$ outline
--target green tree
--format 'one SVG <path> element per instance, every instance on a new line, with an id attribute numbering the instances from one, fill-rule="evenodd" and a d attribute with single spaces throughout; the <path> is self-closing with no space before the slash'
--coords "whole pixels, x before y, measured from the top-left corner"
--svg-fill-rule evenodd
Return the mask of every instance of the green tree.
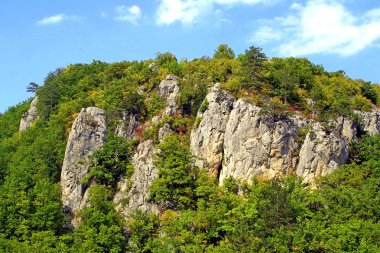
<path id="1" fill-rule="evenodd" d="M 128 141 L 123 137 L 114 137 L 109 135 L 107 141 L 100 150 L 97 151 L 92 155 L 93 159 L 92 165 L 88 174 L 85 178 L 85 183 L 88 183 L 93 180 L 98 183 L 116 188 L 116 184 L 120 178 L 120 177 L 125 175 L 129 176 L 133 173 L 133 169 L 130 161 L 133 150 L 137 143 L 136 141 Z"/>
<path id="2" fill-rule="evenodd" d="M 161 205 L 164 208 L 174 209 L 181 208 L 188 208 L 194 206 L 194 192 L 195 184 L 194 177 L 196 177 L 196 170 L 191 165 L 191 161 L 189 148 L 176 136 L 170 133 L 169 135 L 165 136 L 163 142 L 157 146 L 161 150 L 156 157 L 155 162 L 159 172 L 159 176 L 152 184 L 150 188 L 150 198 Z"/>
<path id="3" fill-rule="evenodd" d="M 74 242 L 72 248 L 73 251 L 80 252 L 125 252 L 127 245 L 127 241 L 123 234 L 122 225 L 122 219 L 118 213 L 114 209 L 112 202 L 112 190 L 103 185 L 96 185 L 90 189 L 90 206 L 82 209 L 80 214 L 81 220 L 81 225 L 74 231 Z"/>
<path id="4" fill-rule="evenodd" d="M 371 82 L 364 82 L 361 88 L 361 93 L 362 91 L 363 96 L 371 100 L 372 103 L 376 105 L 377 103 L 377 94 L 372 85 Z"/>
<path id="5" fill-rule="evenodd" d="M 266 55 L 263 53 L 261 48 L 252 46 L 247 50 L 246 49 L 245 54 L 240 56 L 239 59 L 241 62 L 243 71 L 245 78 L 243 87 L 246 88 L 253 87 L 257 88 L 261 85 L 264 80 L 263 72 L 265 69 L 264 63 L 268 60 Z"/>
<path id="6" fill-rule="evenodd" d="M 33 82 L 31 82 L 27 87 L 27 92 L 28 92 L 36 93 L 37 89 L 38 91 L 39 85 Z"/>
<path id="7" fill-rule="evenodd" d="M 235 54 L 231 48 L 226 44 L 222 44 L 218 46 L 214 53 L 213 58 L 218 59 L 227 59 L 231 60 L 235 58 Z"/>

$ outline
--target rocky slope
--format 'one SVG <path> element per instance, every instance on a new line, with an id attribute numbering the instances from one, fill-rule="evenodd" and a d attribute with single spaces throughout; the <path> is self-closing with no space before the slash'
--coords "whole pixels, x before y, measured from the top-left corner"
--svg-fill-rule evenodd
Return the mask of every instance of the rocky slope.
<path id="1" fill-rule="evenodd" d="M 340 118 L 326 126 L 318 122 L 295 115 L 269 113 L 247 101 L 233 97 L 215 85 L 206 97 L 207 107 L 198 112 L 197 123 L 191 131 L 191 151 L 195 158 L 195 165 L 206 169 L 211 175 L 218 177 L 220 185 L 227 176 L 249 180 L 256 176 L 271 178 L 283 174 L 291 174 L 303 177 L 305 183 L 312 184 L 318 176 L 327 174 L 347 162 L 349 142 L 357 137 L 357 126 L 348 119 Z M 88 203 L 88 186 L 83 185 L 82 181 L 89 169 L 89 156 L 104 145 L 107 123 L 102 109 L 90 107 L 82 110 L 75 121 L 70 133 L 61 175 L 62 201 L 65 209 L 72 217 L 72 226 L 77 226 L 79 222 L 75 214 Z M 123 177 L 118 183 L 114 201 L 116 208 L 123 216 L 128 217 L 131 211 L 137 209 L 158 212 L 158 207 L 148 201 L 150 184 L 158 177 L 158 171 L 154 164 L 154 155 L 159 151 L 151 140 L 144 140 L 138 145 L 132 158 L 134 172 L 130 178 Z M 150 121 L 144 123 L 145 126 L 159 122 L 164 115 L 172 116 L 178 113 L 176 102 L 179 94 L 178 79 L 174 76 L 170 75 L 159 84 L 159 93 L 167 102 L 167 107 Z M 141 126 L 135 115 L 125 115 L 115 133 L 117 135 L 132 139 L 136 137 L 136 127 Z M 371 134 L 380 134 L 380 112 L 376 110 L 372 112 L 358 112 L 363 118 L 363 128 Z M 159 140 L 172 131 L 169 124 L 165 124 L 158 130 Z"/>
<path id="2" fill-rule="evenodd" d="M 114 198 L 114 202 L 116 205 L 116 209 L 126 217 L 130 216 L 130 211 L 137 209 L 144 210 L 149 210 L 153 212 L 158 212 L 157 206 L 148 201 L 149 195 L 149 188 L 152 183 L 158 176 L 158 171 L 154 164 L 154 156 L 156 152 L 159 152 L 151 140 L 147 140 L 141 142 L 138 146 L 132 159 L 132 163 L 134 170 L 133 174 L 130 179 L 122 178 L 118 184 L 118 188 Z M 178 82 L 176 77 L 172 75 L 168 75 L 166 79 L 160 82 L 159 91 L 160 96 L 166 100 L 167 106 L 160 115 L 156 115 L 152 120 L 152 122 L 146 122 L 146 124 L 150 124 L 153 122 L 158 122 L 164 115 L 173 116 L 178 109 L 176 102 L 179 92 Z M 167 134 L 171 132 L 170 126 L 166 123 L 158 132 L 159 138 L 160 140 Z"/>
<path id="3" fill-rule="evenodd" d="M 126 178 L 122 178 L 118 184 L 116 193 L 113 200 L 116 205 L 116 209 L 125 217 L 129 216 L 131 211 L 136 209 L 147 210 L 154 212 L 158 211 L 157 207 L 152 203 L 148 203 L 149 192 L 149 188 L 152 183 L 158 176 L 158 172 L 153 161 L 154 155 L 157 151 L 152 142 L 154 141 L 148 140 L 140 143 L 137 148 L 133 157 L 132 161 L 134 172 L 130 179 Z"/>
<path id="4" fill-rule="evenodd" d="M 75 214 L 88 203 L 88 186 L 82 184 L 82 181 L 87 174 L 89 169 L 89 156 L 95 151 L 101 148 L 105 141 L 107 125 L 106 118 L 102 109 L 92 107 L 82 109 L 78 116 L 73 124 L 68 140 L 61 173 L 61 196 L 64 209 L 72 218 L 72 224 L 75 228 L 79 222 Z"/>
<path id="5" fill-rule="evenodd" d="M 329 173 L 347 162 L 348 156 L 348 150 L 349 142 L 356 137 L 356 125 L 347 119 L 341 118 L 333 122 L 327 127 L 318 122 L 297 116 L 266 113 L 260 108 L 242 99 L 237 100 L 215 86 L 212 91 L 207 95 L 208 107 L 206 111 L 197 113 L 201 123 L 192 130 L 191 137 L 191 149 L 196 158 L 196 165 L 206 168 L 211 175 L 219 176 L 219 182 L 222 183 L 225 178 L 230 176 L 247 180 L 255 176 L 270 178 L 283 174 L 291 174 L 303 177 L 305 183 L 312 183 L 318 177 Z M 379 111 L 361 113 L 364 120 L 364 130 L 372 134 L 379 134 Z"/>
<path id="6" fill-rule="evenodd" d="M 26 112 L 25 112 L 20 121 L 19 131 L 23 131 L 30 127 L 38 118 L 39 116 L 37 110 L 38 97 L 35 97 L 32 101 L 29 110 Z"/>

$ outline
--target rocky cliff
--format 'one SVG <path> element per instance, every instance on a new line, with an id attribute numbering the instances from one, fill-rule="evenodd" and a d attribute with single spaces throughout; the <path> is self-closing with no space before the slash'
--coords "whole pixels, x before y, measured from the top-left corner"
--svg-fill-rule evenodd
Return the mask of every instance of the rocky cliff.
<path id="1" fill-rule="evenodd" d="M 221 90 L 216 84 L 205 98 L 206 101 L 198 113 L 196 123 L 191 133 L 191 151 L 195 158 L 195 165 L 207 169 L 210 175 L 218 177 L 220 185 L 229 176 L 250 181 L 255 176 L 271 178 L 284 174 L 303 176 L 305 183 L 312 184 L 318 176 L 327 174 L 347 162 L 349 142 L 357 137 L 357 125 L 350 120 L 342 117 L 326 125 L 296 114 L 271 113 L 243 99 L 238 99 Z M 89 202 L 87 187 L 81 183 L 89 169 L 89 156 L 104 144 L 107 124 L 103 110 L 96 108 L 83 109 L 75 121 L 69 136 L 61 177 L 62 193 L 62 201 L 65 208 L 72 216 L 74 228 L 79 222 L 74 214 Z M 118 211 L 125 217 L 129 217 L 131 211 L 137 209 L 158 212 L 158 207 L 149 201 L 149 187 L 158 176 L 158 171 L 154 164 L 154 156 L 159 151 L 152 140 L 143 140 L 137 147 L 132 158 L 134 172 L 130 178 L 124 177 L 118 182 L 116 192 L 113 200 Z M 160 121 L 164 115 L 172 116 L 180 114 L 176 102 L 179 94 L 178 79 L 174 76 L 170 75 L 159 84 L 159 93 L 167 102 L 166 108 L 159 114 L 141 125 L 136 121 L 136 115 L 125 115 L 115 133 L 128 139 L 136 138 L 136 127 L 145 127 Z M 371 134 L 380 134 L 380 112 L 376 110 L 372 112 L 358 112 L 363 118 L 363 128 Z M 158 131 L 158 140 L 173 131 L 166 122 Z"/>
<path id="2" fill-rule="evenodd" d="M 31 102 L 29 110 L 26 112 L 25 112 L 20 121 L 19 131 L 23 131 L 30 127 L 38 118 L 39 116 L 37 110 L 38 97 L 35 97 Z"/>
<path id="3" fill-rule="evenodd" d="M 196 165 L 207 169 L 211 175 L 218 176 L 220 184 L 228 176 L 249 180 L 255 176 L 270 178 L 283 174 L 291 174 L 303 177 L 305 183 L 311 183 L 318 177 L 329 173 L 347 162 L 349 142 L 356 137 L 356 125 L 348 119 L 340 118 L 326 126 L 318 122 L 295 115 L 278 114 L 265 112 L 262 108 L 256 106 L 242 99 L 236 99 L 215 86 L 212 91 L 207 95 L 208 107 L 204 112 L 198 112 L 199 125 L 195 126 L 191 134 L 191 149 L 196 159 Z M 364 123 L 364 130 L 372 134 L 379 134 L 379 111 L 361 113 Z"/>
<path id="4" fill-rule="evenodd" d="M 114 197 L 114 202 L 116 205 L 116 209 L 126 217 L 130 216 L 130 211 L 137 209 L 144 210 L 148 210 L 154 212 L 158 212 L 158 209 L 156 205 L 148 201 L 149 195 L 149 188 L 152 183 L 158 176 L 158 171 L 154 163 L 154 155 L 159 152 L 151 140 L 145 140 L 138 145 L 132 160 L 134 171 L 130 179 L 123 177 L 118 183 L 116 193 Z M 178 81 L 176 77 L 172 75 L 168 75 L 165 80 L 161 81 L 159 88 L 159 93 L 162 98 L 166 100 L 167 104 L 164 110 L 160 114 L 153 117 L 152 121 L 146 122 L 147 125 L 160 121 L 163 115 L 172 116 L 179 110 L 176 102 L 179 92 Z M 159 140 L 160 140 L 167 134 L 171 132 L 170 126 L 167 123 L 158 130 Z"/>
<path id="5" fill-rule="evenodd" d="M 132 159 L 134 172 L 130 179 L 124 178 L 121 179 L 117 186 L 117 191 L 114 197 L 114 203 L 116 204 L 116 208 L 124 217 L 128 217 L 130 215 L 130 211 L 137 209 L 144 210 L 148 210 L 153 212 L 157 212 L 157 207 L 152 203 L 148 203 L 149 192 L 149 188 L 153 181 L 159 175 L 153 161 L 154 155 L 157 151 L 153 144 L 153 140 L 148 140 L 140 143 L 138 146 Z"/>
<path id="6" fill-rule="evenodd" d="M 89 169 L 89 156 L 95 151 L 101 148 L 105 141 L 107 122 L 102 109 L 91 107 L 82 109 L 73 124 L 68 140 L 61 173 L 61 187 L 62 201 L 65 211 L 72 216 L 72 224 L 75 228 L 78 224 L 78 220 L 76 217 L 76 213 L 88 203 L 88 186 L 82 184 L 82 182 Z"/>

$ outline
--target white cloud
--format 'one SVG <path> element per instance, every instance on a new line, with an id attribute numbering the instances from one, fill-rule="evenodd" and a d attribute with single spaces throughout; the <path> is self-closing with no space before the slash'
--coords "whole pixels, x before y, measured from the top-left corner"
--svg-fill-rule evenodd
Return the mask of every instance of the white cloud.
<path id="1" fill-rule="evenodd" d="M 38 21 L 37 22 L 38 25 L 52 25 L 61 23 L 64 21 L 68 20 L 77 21 L 83 19 L 82 17 L 76 16 L 74 15 L 70 16 L 63 14 L 59 14 L 47 17 L 46 17 Z"/>
<path id="2" fill-rule="evenodd" d="M 262 21 L 263 26 L 256 30 L 250 38 L 249 42 L 258 43 L 280 42 L 276 49 L 282 55 L 288 55 L 297 56 L 322 53 L 329 54 L 337 54 L 343 56 L 349 56 L 354 54 L 375 43 L 380 37 L 380 9 L 373 9 L 361 16 L 354 16 L 350 11 L 345 8 L 341 1 L 337 0 L 310 0 L 304 5 L 294 4 L 290 7 L 293 14 L 285 17 L 278 17 L 272 20 Z"/>
<path id="3" fill-rule="evenodd" d="M 119 16 L 115 17 L 115 20 L 122 21 L 126 21 L 131 23 L 135 25 L 137 25 L 142 15 L 142 12 L 139 6 L 135 5 L 129 7 L 123 6 L 125 5 L 121 5 L 116 8 L 116 11 L 118 15 Z"/>
<path id="4" fill-rule="evenodd" d="M 227 6 L 227 7 L 240 4 L 251 5 L 262 3 L 264 4 L 276 2 L 282 0 L 160 0 L 160 4 L 156 14 L 157 15 L 156 22 L 159 25 L 169 25 L 176 22 L 180 22 L 183 24 L 190 24 L 196 22 L 200 16 L 214 13 L 215 5 L 223 6 Z"/>
<path id="5" fill-rule="evenodd" d="M 48 25 L 61 23 L 64 19 L 64 14 L 57 14 L 57 15 L 46 17 L 38 21 L 37 20 L 37 24 L 42 25 Z"/>

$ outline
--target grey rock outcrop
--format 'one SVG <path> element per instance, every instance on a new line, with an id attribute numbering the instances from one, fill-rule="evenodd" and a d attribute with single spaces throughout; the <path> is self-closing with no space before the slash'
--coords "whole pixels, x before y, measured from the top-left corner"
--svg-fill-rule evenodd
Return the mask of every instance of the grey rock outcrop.
<path id="1" fill-rule="evenodd" d="M 74 122 L 69 136 L 63 163 L 61 174 L 61 196 L 64 210 L 72 216 L 72 224 L 74 227 L 78 226 L 79 219 L 76 216 L 76 212 L 88 204 L 88 192 L 85 185 L 82 184 L 82 181 L 88 172 L 89 168 L 89 156 L 95 151 L 101 148 L 105 141 L 107 123 L 103 110 L 93 107 L 83 108 Z"/>
<path id="2" fill-rule="evenodd" d="M 176 101 L 179 95 L 179 93 L 178 80 L 176 76 L 172 75 L 168 75 L 165 80 L 162 80 L 159 85 L 159 95 L 167 101 L 167 106 L 162 114 L 170 116 L 174 115 L 178 108 Z"/>
<path id="3" fill-rule="evenodd" d="M 146 140 L 139 144 L 132 159 L 132 164 L 134 168 L 134 172 L 130 179 L 124 178 L 121 179 L 117 186 L 117 191 L 113 200 L 116 205 L 116 210 L 123 214 L 124 217 L 129 217 L 131 211 L 136 209 L 147 210 L 154 212 L 158 212 L 157 206 L 152 203 L 148 202 L 149 192 L 149 188 L 152 183 L 158 176 L 158 172 L 153 162 L 154 156 L 157 151 L 153 144 L 153 140 Z"/>
<path id="4" fill-rule="evenodd" d="M 117 124 L 115 131 L 115 135 L 118 136 L 125 137 L 129 140 L 133 139 L 136 135 L 136 128 L 138 127 L 139 123 L 137 119 L 137 115 L 133 114 L 129 114 L 125 113 L 119 123 L 120 124 Z"/>
<path id="5" fill-rule="evenodd" d="M 24 113 L 20 121 L 19 131 L 23 131 L 30 127 L 39 117 L 37 110 L 38 97 L 35 97 L 32 101 L 30 105 L 30 107 L 28 111 Z"/>
<path id="6" fill-rule="evenodd" d="M 380 109 L 375 109 L 371 112 L 355 112 L 358 113 L 363 119 L 363 130 L 367 132 L 371 135 L 379 135 L 380 133 Z"/>
<path id="7" fill-rule="evenodd" d="M 208 102 L 208 108 L 203 112 L 198 112 L 197 116 L 200 121 L 199 125 L 193 128 L 191 135 L 191 144 L 190 146 L 192 154 L 197 158 L 195 164 L 197 166 L 207 169 L 211 175 L 217 176 L 219 172 L 222 161 L 225 129 L 234 103 L 236 99 L 225 92 L 217 88 L 214 88 L 205 98 Z"/>
<path id="8" fill-rule="evenodd" d="M 249 181 L 253 176 L 260 176 L 271 178 L 283 174 L 290 174 L 302 176 L 305 183 L 312 184 L 317 177 L 327 174 L 347 162 L 349 142 L 357 137 L 356 126 L 352 121 L 345 118 L 339 118 L 325 127 L 321 124 L 312 120 L 296 115 L 283 115 L 263 113 L 261 108 L 241 99 L 237 100 L 223 91 L 215 87 L 206 97 L 209 104 L 207 110 L 203 112 L 198 112 L 199 125 L 194 127 L 191 133 L 191 150 L 196 159 L 195 165 L 206 168 L 213 176 L 218 176 L 221 184 L 225 178 L 231 176 Z M 379 127 L 379 112 L 372 112 L 365 116 L 366 130 L 375 134 Z"/>
<path id="9" fill-rule="evenodd" d="M 158 140 L 160 141 L 168 134 L 172 133 L 173 131 L 168 123 L 165 123 L 164 126 L 161 127 L 158 132 Z"/>
<path id="10" fill-rule="evenodd" d="M 304 182 L 312 184 L 316 178 L 330 173 L 347 162 L 349 151 L 349 142 L 354 138 L 356 138 L 356 133 L 354 125 L 351 121 L 340 117 L 331 127 L 332 129 L 328 130 L 318 122 L 314 122 L 312 128 L 307 134 L 305 139 L 299 152 L 299 161 L 296 172 L 296 176 L 301 176 L 304 180 Z"/>
<path id="11" fill-rule="evenodd" d="M 155 204 L 148 201 L 149 195 L 149 189 L 151 184 L 158 176 L 158 171 L 154 163 L 154 155 L 158 152 L 152 140 L 145 140 L 138 145 L 132 160 L 134 171 L 130 179 L 125 177 L 120 180 L 117 185 L 117 190 L 113 200 L 116 206 L 116 210 L 123 214 L 125 218 L 129 217 L 131 211 L 136 209 L 147 210 L 154 212 L 158 212 L 158 208 Z M 167 101 L 167 106 L 161 114 L 153 117 L 151 122 L 146 122 L 147 126 L 153 123 L 158 123 L 165 115 L 172 116 L 179 110 L 176 102 L 179 95 L 178 78 L 173 75 L 169 75 L 159 84 L 159 95 Z M 170 125 L 166 123 L 159 129 L 158 138 L 160 141 L 166 135 L 172 132 Z"/>
<path id="12" fill-rule="evenodd" d="M 296 124 L 293 119 L 285 117 L 278 118 L 261 113 L 261 108 L 255 106 L 242 100 L 238 100 L 234 105 L 233 109 L 230 114 L 228 123 L 225 130 L 224 147 L 224 163 L 220 175 L 220 183 L 227 177 L 232 176 L 236 178 L 242 178 L 249 180 L 254 176 L 262 176 L 267 178 L 271 178 L 280 174 L 291 173 L 296 164 L 297 160 L 295 152 L 298 147 L 297 137 L 298 133 L 298 129 Z"/>

